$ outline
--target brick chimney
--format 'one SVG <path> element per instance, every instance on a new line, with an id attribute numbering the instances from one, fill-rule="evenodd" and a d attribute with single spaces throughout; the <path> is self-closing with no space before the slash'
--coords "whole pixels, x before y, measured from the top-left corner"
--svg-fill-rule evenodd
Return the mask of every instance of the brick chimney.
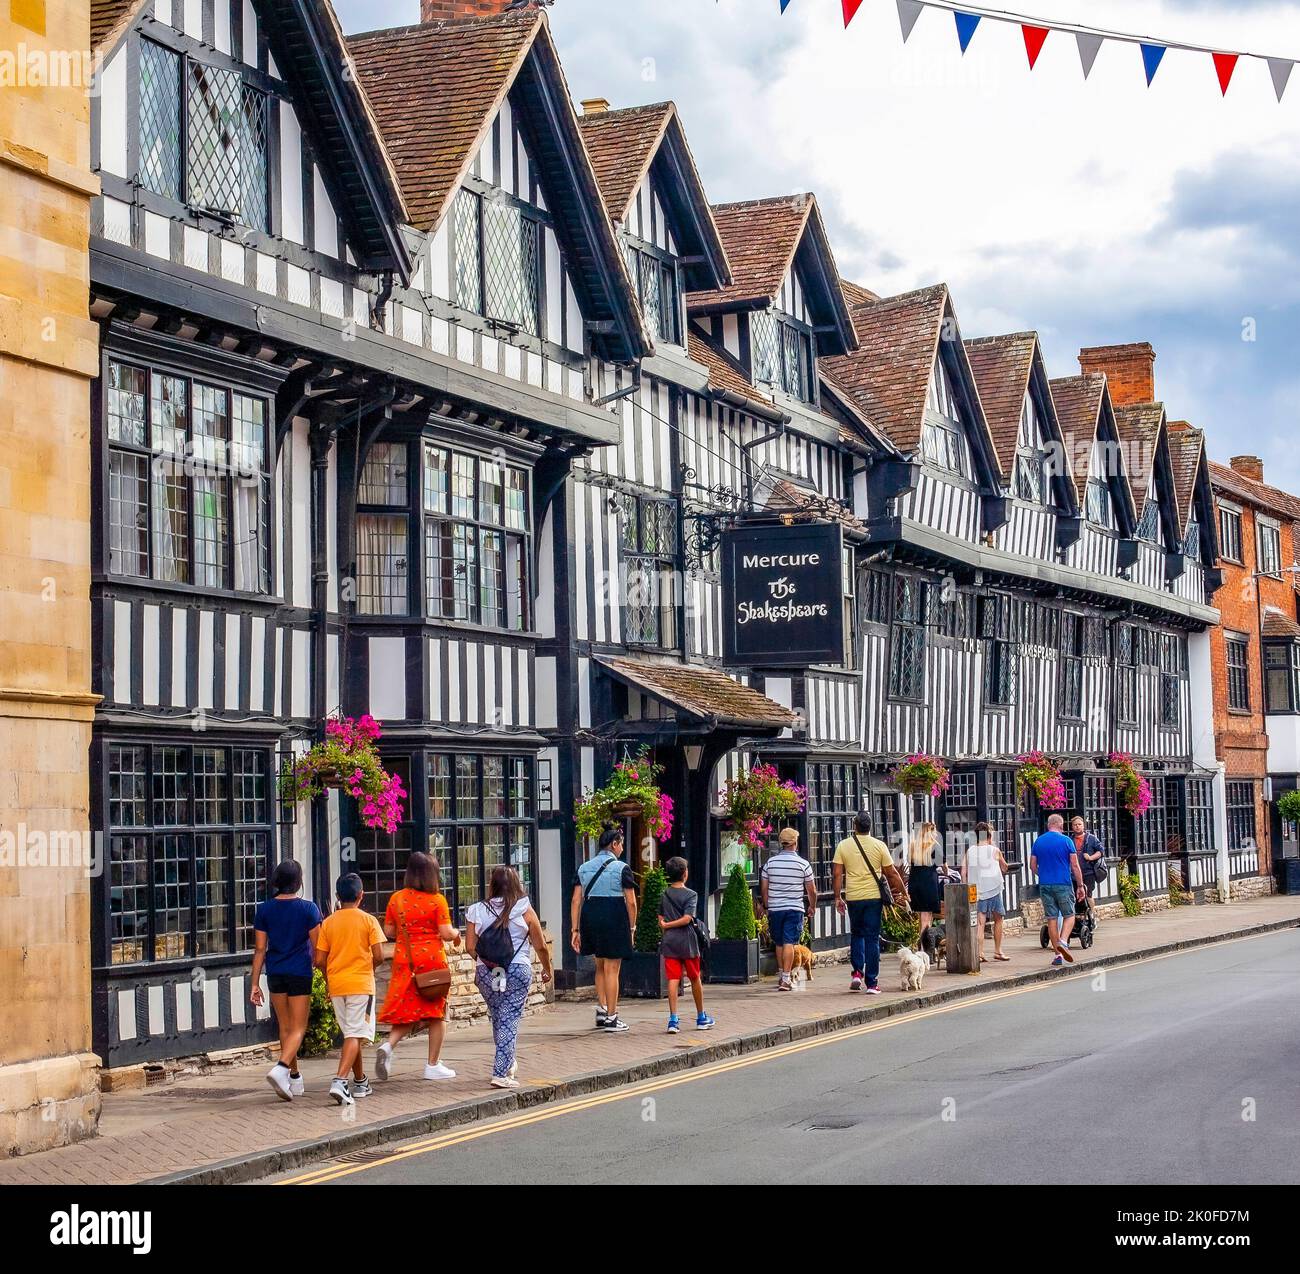
<path id="1" fill-rule="evenodd" d="M 1249 479 L 1260 483 L 1264 481 L 1263 461 L 1260 457 L 1249 455 L 1240 455 L 1231 458 L 1230 466 L 1233 471 Z"/>
<path id="2" fill-rule="evenodd" d="M 607 113 L 611 107 L 608 99 L 601 97 L 595 97 L 582 100 L 580 104 L 582 116 L 592 116 Z"/>
<path id="3" fill-rule="evenodd" d="M 1118 407 L 1155 401 L 1154 370 L 1155 350 L 1148 342 L 1085 348 L 1079 354 L 1080 367 L 1084 373 L 1103 373 L 1107 376 L 1112 399 Z"/>
<path id="4" fill-rule="evenodd" d="M 421 0 L 421 22 L 426 23 L 487 17 L 499 14 L 516 7 L 537 7 L 542 0 L 527 0 L 522 4 L 515 0 Z"/>

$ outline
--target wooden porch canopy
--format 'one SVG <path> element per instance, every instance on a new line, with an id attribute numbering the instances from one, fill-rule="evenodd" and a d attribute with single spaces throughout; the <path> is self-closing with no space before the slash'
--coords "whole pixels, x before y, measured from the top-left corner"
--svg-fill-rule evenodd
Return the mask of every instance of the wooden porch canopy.
<path id="1" fill-rule="evenodd" d="M 721 728 L 749 732 L 777 733 L 798 723 L 795 714 L 781 705 L 714 668 L 664 659 L 599 657 L 595 660 L 613 679 L 653 699 L 673 711 L 692 719 L 707 729 Z"/>

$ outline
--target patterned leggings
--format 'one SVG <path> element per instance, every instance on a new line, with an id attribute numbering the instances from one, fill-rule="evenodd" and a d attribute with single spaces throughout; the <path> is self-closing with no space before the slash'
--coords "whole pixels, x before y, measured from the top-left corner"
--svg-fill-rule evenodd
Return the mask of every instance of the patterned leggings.
<path id="1" fill-rule="evenodd" d="M 504 993 L 494 990 L 491 971 L 481 961 L 476 968 L 476 984 L 488 1007 L 496 1047 L 493 1072 L 494 1078 L 507 1076 L 515 1060 L 517 1037 L 532 978 L 532 966 L 513 962 L 507 970 L 507 984 Z"/>

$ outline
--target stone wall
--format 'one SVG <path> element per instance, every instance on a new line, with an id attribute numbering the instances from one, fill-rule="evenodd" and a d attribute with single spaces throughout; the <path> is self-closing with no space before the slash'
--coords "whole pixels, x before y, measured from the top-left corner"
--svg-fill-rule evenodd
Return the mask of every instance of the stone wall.
<path id="1" fill-rule="evenodd" d="M 26 82 L 0 88 L 0 1153 L 15 1156 L 94 1135 L 99 1112 L 98 1063 L 91 1050 L 89 948 L 88 757 L 94 698 L 90 683 L 90 381 L 97 373 L 97 327 L 88 319 L 89 209 L 98 184 L 90 171 L 89 101 L 83 56 L 89 45 L 89 0 L 15 0 L 0 7 L 0 50 L 25 52 Z M 33 65 L 45 67 L 60 82 L 30 72 Z"/>

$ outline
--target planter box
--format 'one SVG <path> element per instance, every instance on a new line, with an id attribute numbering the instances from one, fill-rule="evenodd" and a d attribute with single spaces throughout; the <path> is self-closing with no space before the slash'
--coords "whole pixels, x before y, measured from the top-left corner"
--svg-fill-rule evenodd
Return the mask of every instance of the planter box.
<path id="1" fill-rule="evenodd" d="M 707 982 L 722 984 L 747 984 L 759 981 L 759 940 L 723 940 L 713 939 L 710 944 L 707 965 Z"/>
<path id="2" fill-rule="evenodd" d="M 667 987 L 662 958 L 658 952 L 651 954 L 635 952 L 622 961 L 620 969 L 620 995 L 626 998 L 640 998 L 661 999 L 666 997 Z"/>

